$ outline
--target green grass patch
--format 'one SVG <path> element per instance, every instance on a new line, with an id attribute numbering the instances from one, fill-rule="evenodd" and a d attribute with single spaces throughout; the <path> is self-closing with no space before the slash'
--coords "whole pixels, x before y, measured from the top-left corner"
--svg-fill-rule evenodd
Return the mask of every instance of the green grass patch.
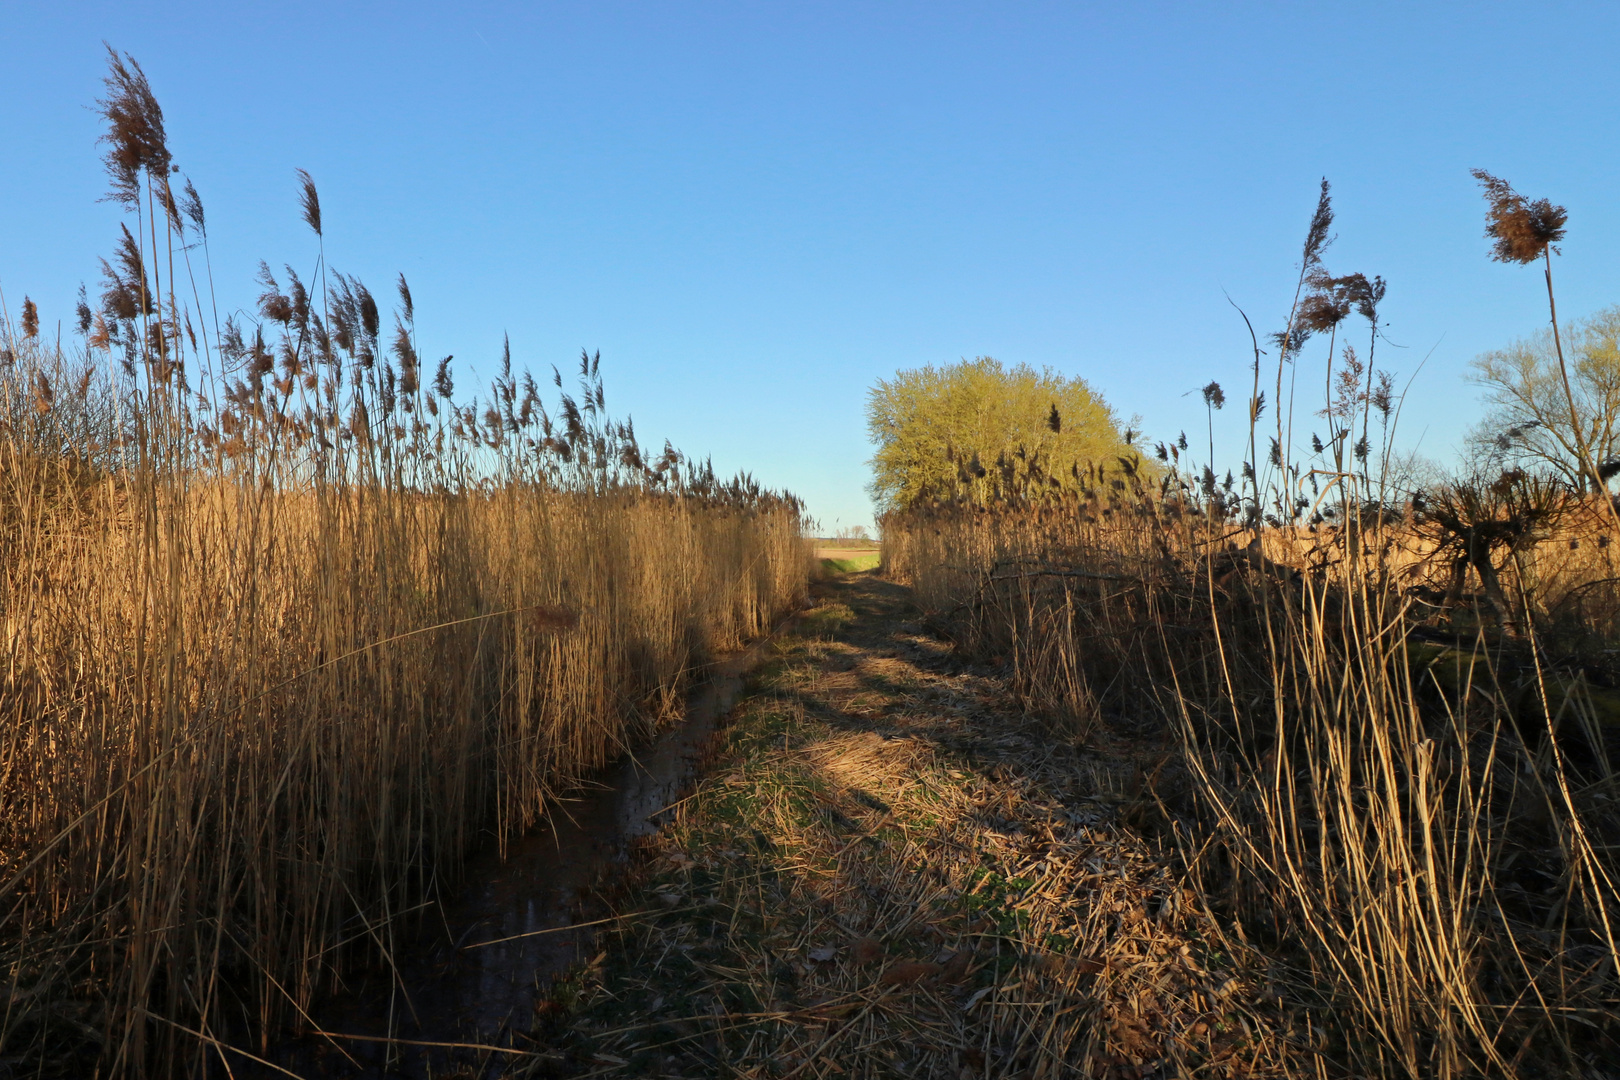
<path id="1" fill-rule="evenodd" d="M 823 572 L 828 574 L 851 573 L 875 569 L 879 566 L 881 559 L 880 552 L 856 554 L 847 558 L 824 558 L 820 560 Z"/>
<path id="2" fill-rule="evenodd" d="M 821 605 L 806 612 L 800 617 L 798 634 L 803 638 L 813 640 L 819 639 L 826 640 L 837 637 L 848 624 L 854 621 L 856 615 L 848 605 L 837 603 Z"/>

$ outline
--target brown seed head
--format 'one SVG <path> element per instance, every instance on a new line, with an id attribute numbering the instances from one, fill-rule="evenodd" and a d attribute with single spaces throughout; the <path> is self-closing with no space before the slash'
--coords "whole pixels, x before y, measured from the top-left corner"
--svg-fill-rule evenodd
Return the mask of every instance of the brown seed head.
<path id="1" fill-rule="evenodd" d="M 1532 201 L 1516 192 L 1509 183 L 1481 169 L 1473 169 L 1472 174 L 1482 185 L 1488 205 L 1485 235 L 1495 241 L 1491 258 L 1497 261 L 1527 264 L 1541 257 L 1549 248 L 1556 253 L 1558 249 L 1552 246 L 1564 238 L 1568 214 L 1564 207 L 1555 205 L 1545 198 Z"/>
<path id="2" fill-rule="evenodd" d="M 259 310 L 269 320 L 286 325 L 290 323 L 294 314 L 292 300 L 281 293 L 279 285 L 267 264 L 261 260 L 257 281 L 264 290 L 259 297 Z"/>
<path id="3" fill-rule="evenodd" d="M 408 284 L 404 275 L 400 273 L 398 278 L 397 287 L 403 312 L 404 320 L 409 323 L 414 321 L 414 304 Z"/>
<path id="4" fill-rule="evenodd" d="M 1302 267 L 1308 271 L 1320 262 L 1322 253 L 1332 242 L 1333 238 L 1329 234 L 1333 219 L 1330 195 L 1330 183 L 1323 177 L 1320 186 L 1319 201 L 1309 226 L 1303 250 Z"/>
<path id="5" fill-rule="evenodd" d="M 101 259 L 105 289 L 102 295 L 102 309 L 109 319 L 118 320 L 134 319 L 143 314 L 153 314 L 156 310 L 144 273 L 144 261 L 138 243 L 127 227 L 121 224 L 121 236 L 117 243 L 114 264 Z"/>
<path id="6" fill-rule="evenodd" d="M 1384 297 L 1386 290 L 1386 284 L 1381 277 L 1377 276 L 1369 280 L 1362 273 L 1356 273 L 1333 280 L 1340 294 L 1347 302 L 1352 303 L 1363 317 L 1376 325 L 1376 313 L 1378 305 Z"/>
<path id="7" fill-rule="evenodd" d="M 205 216 L 203 205 L 197 192 L 188 176 L 185 181 L 179 202 L 181 211 L 191 220 L 199 235 L 206 237 Z"/>
<path id="8" fill-rule="evenodd" d="M 1303 336 L 1330 331 L 1348 315 L 1352 302 L 1344 293 L 1342 279 L 1333 278 L 1322 267 L 1317 267 L 1306 277 L 1306 282 L 1311 291 L 1302 299 L 1296 321 Z"/>
<path id="9" fill-rule="evenodd" d="M 300 168 L 295 170 L 299 179 L 300 187 L 299 199 L 303 218 L 312 230 L 318 237 L 322 235 L 321 212 L 318 193 L 311 176 L 306 170 Z"/>
<path id="10" fill-rule="evenodd" d="M 104 159 L 111 183 L 109 198 L 133 209 L 139 206 L 139 175 L 144 170 L 152 177 L 167 174 L 172 158 L 167 148 L 162 111 L 139 64 L 127 53 L 121 55 L 108 45 L 109 71 L 104 80 L 108 95 L 96 103 L 107 124 L 107 131 L 99 141 L 109 145 Z"/>

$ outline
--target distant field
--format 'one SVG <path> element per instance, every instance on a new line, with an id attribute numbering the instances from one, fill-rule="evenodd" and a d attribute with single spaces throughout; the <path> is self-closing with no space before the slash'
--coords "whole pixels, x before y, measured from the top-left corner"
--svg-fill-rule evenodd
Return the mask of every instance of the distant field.
<path id="1" fill-rule="evenodd" d="M 880 564 L 881 552 L 877 546 L 868 543 L 857 546 L 821 541 L 817 541 L 816 556 L 820 561 L 823 572 L 828 574 L 849 573 L 874 569 Z"/>
<path id="2" fill-rule="evenodd" d="M 882 546 L 880 541 L 864 538 L 835 538 L 817 537 L 812 539 L 818 548 L 857 549 L 876 549 Z"/>
<path id="3" fill-rule="evenodd" d="M 880 563 L 880 554 L 874 551 L 847 558 L 837 558 L 821 557 L 821 564 L 825 573 L 848 573 L 875 569 Z"/>

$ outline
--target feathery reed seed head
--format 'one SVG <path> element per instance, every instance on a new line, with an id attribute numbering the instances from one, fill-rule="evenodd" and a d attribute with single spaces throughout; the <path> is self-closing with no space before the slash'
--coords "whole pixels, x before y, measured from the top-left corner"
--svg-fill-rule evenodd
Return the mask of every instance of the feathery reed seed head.
<path id="1" fill-rule="evenodd" d="M 295 170 L 299 181 L 299 198 L 302 217 L 305 222 L 319 238 L 322 234 L 322 219 L 318 192 L 311 176 L 306 170 L 300 168 Z"/>
<path id="2" fill-rule="evenodd" d="M 1482 169 L 1473 169 L 1472 174 L 1483 188 L 1488 205 L 1485 235 L 1494 241 L 1491 257 L 1497 261 L 1526 264 L 1542 257 L 1548 250 L 1557 253 L 1556 243 L 1564 238 L 1568 214 L 1566 209 L 1544 198 L 1532 201 L 1515 191 L 1509 183 Z"/>
<path id="3" fill-rule="evenodd" d="M 107 96 L 97 101 L 98 109 L 108 128 L 99 141 L 109 145 L 103 158 L 112 185 L 108 198 L 132 209 L 139 207 L 140 175 L 143 171 L 154 177 L 168 172 L 172 158 L 167 147 L 162 110 L 139 63 L 126 53 L 122 55 L 107 45 L 109 72 L 104 78 Z"/>
<path id="4" fill-rule="evenodd" d="M 199 235 L 206 238 L 206 225 L 204 208 L 199 196 L 190 179 L 186 178 L 179 201 L 181 210 L 191 222 Z"/>
<path id="5" fill-rule="evenodd" d="M 402 307 L 404 320 L 409 323 L 414 321 L 414 304 L 410 290 L 404 274 L 400 273 L 398 277 L 397 286 L 398 293 Z"/>
<path id="6" fill-rule="evenodd" d="M 1324 177 L 1320 183 L 1319 200 L 1308 229 L 1307 236 L 1303 246 L 1302 267 L 1307 270 L 1319 264 L 1322 254 L 1334 239 L 1329 233 L 1333 220 L 1329 181 Z"/>

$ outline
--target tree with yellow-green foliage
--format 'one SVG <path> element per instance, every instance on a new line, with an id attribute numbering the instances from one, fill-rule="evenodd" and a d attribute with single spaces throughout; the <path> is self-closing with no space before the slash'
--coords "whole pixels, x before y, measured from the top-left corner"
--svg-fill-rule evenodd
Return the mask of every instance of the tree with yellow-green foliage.
<path id="1" fill-rule="evenodd" d="M 1483 461 L 1500 458 L 1502 463 L 1553 473 L 1578 490 L 1587 490 L 1594 485 L 1589 468 L 1582 465 L 1582 446 L 1602 475 L 1610 476 L 1620 452 L 1620 306 L 1612 306 L 1564 327 L 1563 348 L 1572 358 L 1567 384 L 1560 369 L 1559 348 L 1549 328 L 1500 350 L 1483 353 L 1472 362 L 1471 380 L 1485 389 L 1489 413 L 1471 435 L 1472 450 Z"/>
<path id="2" fill-rule="evenodd" d="M 944 366 L 900 371 L 892 379 L 880 380 L 867 393 L 868 432 L 878 449 L 871 461 L 875 474 L 869 489 L 881 512 L 964 495 L 980 503 L 1005 486 L 1004 478 L 1036 461 L 1042 474 L 1071 481 L 1097 467 L 1111 473 L 1120 471 L 1119 458 L 1136 459 L 1111 407 L 1083 379 L 1021 364 L 1007 367 L 988 356 Z"/>

